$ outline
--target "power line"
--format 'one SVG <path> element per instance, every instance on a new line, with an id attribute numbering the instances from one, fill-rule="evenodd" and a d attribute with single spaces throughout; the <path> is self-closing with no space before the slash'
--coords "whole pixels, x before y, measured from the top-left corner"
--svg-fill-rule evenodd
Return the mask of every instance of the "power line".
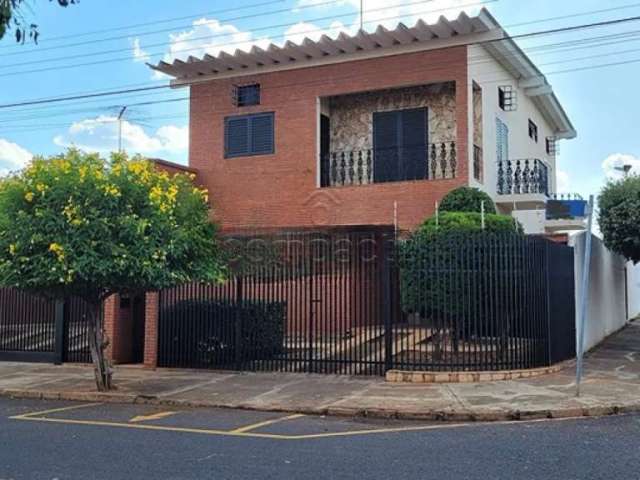
<path id="1" fill-rule="evenodd" d="M 264 6 L 283 3 L 287 0 L 270 0 L 264 2 L 256 3 L 243 6 L 235 6 L 228 8 L 213 11 L 209 11 L 185 16 L 167 18 L 148 22 L 119 26 L 67 35 L 40 38 L 40 43 L 45 42 L 45 43 L 70 38 L 75 38 L 116 31 L 120 31 L 135 28 L 173 22 L 206 16 L 215 15 L 232 11 L 244 10 Z M 13 48 L 21 48 L 21 45 L 8 45 L 0 46 L 0 49 Z M 185 28 L 177 26 L 173 28 Z M 34 52 L 38 49 L 32 49 Z"/>
<path id="2" fill-rule="evenodd" d="M 142 86 L 150 85 L 149 81 L 144 83 L 141 83 L 125 85 L 118 87 L 122 88 Z M 564 17 L 551 17 L 549 18 L 536 20 L 535 23 L 539 23 L 551 21 Z M 80 92 L 76 95 L 85 94 L 99 93 L 103 90 L 92 90 L 94 91 Z M 43 97 L 39 99 L 33 99 L 38 100 L 50 99 L 54 101 L 58 98 L 64 98 L 65 96 L 63 95 L 59 97 Z M 566 43 L 577 43 L 577 41 L 572 41 Z M 530 50 L 538 49 L 538 47 L 534 47 Z M 630 7 L 634 5 L 628 5 L 625 7 Z M 600 12 L 604 10 L 599 10 L 596 12 Z M 576 13 L 575 15 L 580 15 L 580 13 Z M 611 45 L 616 42 L 610 42 Z M 626 34 L 618 34 L 621 35 L 628 35 Z M 595 37 L 598 38 L 605 38 L 603 37 Z"/>
<path id="3" fill-rule="evenodd" d="M 588 48 L 597 48 L 623 42 L 628 43 L 640 40 L 640 38 L 632 38 L 640 36 L 640 30 L 619 34 L 611 34 L 586 38 L 564 42 L 556 42 L 523 49 L 528 53 L 535 53 L 539 55 L 546 55 L 556 53 L 556 51 L 562 52 Z M 151 91 L 153 92 L 138 93 L 130 95 L 123 95 L 119 97 L 120 99 L 131 98 L 139 98 L 145 96 L 172 93 L 163 91 Z M 20 112 L 33 112 L 37 113 L 50 108 L 47 104 L 27 109 L 21 108 Z M 124 87 L 155 85 L 155 83 L 144 82 L 146 83 L 131 84 L 123 86 Z M 70 101 L 69 104 L 88 104 L 94 101 Z M 486 63 L 483 61 L 475 61 L 476 56 L 469 56 L 470 63 Z M 616 41 L 603 42 L 602 40 L 607 40 L 613 38 L 621 39 Z M 112 105 L 101 105 L 94 107 L 97 109 L 101 107 L 109 108 Z M 90 91 L 80 93 L 92 93 L 97 91 Z M 548 63 L 539 65 L 547 65 Z M 103 100 L 96 100 L 99 102 Z"/>
<path id="4" fill-rule="evenodd" d="M 144 91 L 165 89 L 170 87 L 170 85 L 156 85 L 153 86 L 111 91 L 105 91 L 87 94 L 28 101 L 0 105 L 1 109 L 23 106 L 63 102 L 72 100 L 102 97 L 129 93 L 144 92 Z M 579 29 L 592 28 L 609 24 L 618 24 L 624 21 L 629 21 L 636 20 L 640 17 L 630 17 L 623 19 L 618 19 L 605 22 L 599 22 L 556 29 L 546 30 L 521 34 L 510 38 L 521 38 L 534 37 L 546 34 L 554 34 L 569 31 L 575 31 Z M 471 45 L 476 44 L 480 45 L 502 41 L 506 39 L 486 40 L 488 41 L 471 42 L 462 45 Z M 202 80 L 206 83 L 212 79 Z M 199 82 L 194 80 L 194 84 Z"/>
<path id="5" fill-rule="evenodd" d="M 173 32 L 177 29 L 194 27 L 193 23 L 190 24 L 146 32 L 131 33 L 126 35 L 104 38 L 55 46 L 42 48 L 34 48 L 26 51 L 12 52 L 0 55 L 1 56 L 11 56 L 32 53 L 38 53 L 46 51 L 83 46 L 111 41 L 157 34 L 162 33 Z M 232 17 L 219 20 L 212 20 L 203 22 L 199 25 L 205 25 L 243 20 L 285 13 L 289 13 L 291 8 L 282 9 L 269 11 Z M 320 3 L 305 5 L 298 7 L 298 10 L 338 3 L 342 0 L 330 0 Z M 433 0 L 423 0 L 414 3 L 425 3 L 435 1 Z M 258 29 L 248 30 L 247 33 L 258 31 Z M 352 16 L 353 12 L 340 16 Z M 190 39 L 193 40 L 204 39 L 208 37 Z M 402 4 L 395 6 L 403 6 Z"/>
<path id="6" fill-rule="evenodd" d="M 0 78 L 35 73 L 40 73 L 50 71 L 64 70 L 87 66 L 92 66 L 118 62 L 125 61 L 131 61 L 131 57 L 128 56 L 83 63 L 41 68 L 39 69 L 25 70 L 0 74 Z M 381 19 L 374 20 L 364 23 L 376 23 L 385 20 L 391 20 L 405 17 L 407 15 L 397 15 Z M 223 44 L 210 45 L 207 47 L 224 46 L 251 43 L 246 41 L 237 41 L 233 42 L 227 42 Z M 482 5 L 499 1 L 500 0 L 483 0 L 483 1 L 465 5 L 466 6 L 473 6 Z M 298 33 L 307 34 L 317 32 L 324 32 L 327 28 L 319 28 Z M 182 52 L 200 50 L 202 47 L 193 47 L 185 49 L 175 51 Z M 418 14 L 432 13 L 438 11 L 443 11 L 448 9 L 437 9 L 418 12 Z M 402 6 L 406 6 L 425 2 L 421 0 L 420 1 L 404 4 Z M 284 38 L 288 35 L 284 33 L 271 38 Z M 165 52 L 148 55 L 155 56 L 163 55 Z M 287 26 L 296 25 L 298 22 L 291 24 L 285 24 L 280 26 Z M 210 38 L 209 37 L 197 37 L 190 40 L 192 41 L 201 38 Z M 377 10 L 384 10 L 395 7 L 384 7 Z M 95 54 L 82 54 L 82 56 L 92 56 Z M 35 62 L 26 62 L 29 63 L 43 63 L 39 61 Z M 330 19 L 336 17 L 326 17 Z M 221 36 L 226 36 L 226 33 Z"/>
<path id="7" fill-rule="evenodd" d="M 132 47 L 130 48 L 120 48 L 88 53 L 49 58 L 44 61 L 49 62 L 89 57 L 114 53 L 129 52 L 134 52 L 136 48 Z M 265 26 L 243 32 L 246 33 L 252 33 L 279 28 L 291 27 L 299 24 L 300 21 Z M 390 5 L 370 11 L 382 11 L 401 6 L 410 6 L 430 2 L 434 0 L 419 0 L 408 3 L 403 3 Z M 338 18 L 348 17 L 354 15 L 351 12 L 346 14 L 325 16 L 306 20 L 308 22 L 315 22 L 329 20 L 335 21 Z M 215 38 L 228 37 L 230 33 L 218 33 L 220 34 L 207 35 L 198 37 L 190 38 L 190 42 L 202 40 L 210 40 Z M 259 39 L 254 40 L 244 40 L 208 45 L 208 47 L 212 47 L 234 45 L 241 45 L 259 41 Z M 29 60 L 31 61 L 9 64 L 0 66 L 0 68 L 7 68 L 35 64 L 41 64 L 44 60 Z M 500 1 L 498 0 L 484 0 L 462 6 L 474 6 L 483 5 Z M 166 47 L 167 41 L 146 45 L 145 49 L 157 47 Z M 174 51 L 173 53 L 182 53 L 201 49 L 201 47 L 192 47 Z M 310 30 L 299 32 L 305 34 L 318 32 L 326 30 L 325 28 L 319 28 Z M 109 59 L 109 61 L 131 60 L 130 56 L 113 59 Z M 447 9 L 434 9 L 419 13 L 430 13 L 447 10 Z M 161 56 L 167 52 L 163 51 L 150 54 L 148 56 Z M 401 18 L 407 15 L 396 15 L 382 20 Z M 284 33 L 275 37 L 275 38 L 286 37 Z M 340 0 L 332 0 L 332 4 Z M 376 20 L 368 23 L 380 21 Z"/>

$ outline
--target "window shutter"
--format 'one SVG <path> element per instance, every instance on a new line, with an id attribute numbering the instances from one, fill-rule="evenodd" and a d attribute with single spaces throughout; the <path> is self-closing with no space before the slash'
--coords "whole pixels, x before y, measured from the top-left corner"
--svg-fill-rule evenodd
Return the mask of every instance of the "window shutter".
<path id="1" fill-rule="evenodd" d="M 249 118 L 246 117 L 242 118 L 225 118 L 225 156 L 236 156 L 247 155 L 249 152 Z"/>
<path id="2" fill-rule="evenodd" d="M 427 156 L 427 110 L 424 108 L 403 110 L 401 113 L 402 151 L 401 158 L 402 175 L 401 179 L 406 180 L 417 180 L 426 178 L 427 170 L 427 164 L 426 160 Z"/>
<path id="3" fill-rule="evenodd" d="M 374 124 L 373 126 L 374 134 L 373 138 L 374 142 L 374 163 L 373 176 L 376 183 L 382 182 L 397 181 L 399 178 L 399 161 L 398 148 L 401 142 L 399 135 L 400 112 L 396 111 L 390 112 L 374 112 L 373 117 Z"/>
<path id="4" fill-rule="evenodd" d="M 267 114 L 263 115 L 258 115 L 251 117 L 251 154 L 266 154 L 273 153 L 274 149 L 274 141 L 273 114 Z"/>

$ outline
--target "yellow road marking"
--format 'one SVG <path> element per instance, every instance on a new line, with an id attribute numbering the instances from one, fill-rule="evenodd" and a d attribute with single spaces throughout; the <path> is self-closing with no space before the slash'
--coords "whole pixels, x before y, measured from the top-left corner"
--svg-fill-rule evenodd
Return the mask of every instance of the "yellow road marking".
<path id="1" fill-rule="evenodd" d="M 295 414 L 284 417 L 268 420 L 237 428 L 231 431 L 233 433 L 241 433 L 250 431 L 266 426 L 275 424 L 283 421 L 290 420 L 306 416 L 302 414 Z"/>
<path id="2" fill-rule="evenodd" d="M 26 419 L 30 417 L 38 416 L 42 416 L 53 413 L 66 411 L 95 406 L 101 405 L 101 403 L 91 403 L 85 404 L 75 405 L 50 409 L 42 411 L 38 411 L 14 416 L 8 418 L 12 419 Z"/>
<path id="3" fill-rule="evenodd" d="M 543 419 L 524 421 L 502 421 L 486 423 L 475 422 L 471 423 L 447 424 L 395 427 L 337 432 L 329 432 L 314 434 L 288 435 L 263 433 L 247 431 L 204 429 L 154 425 L 135 423 L 123 423 L 119 422 L 39 417 L 33 416 L 42 412 L 33 413 L 9 418 L 17 420 L 79 425 L 112 427 L 121 428 L 188 433 L 221 436 L 274 439 L 275 440 L 300 440 L 380 434 L 450 429 L 481 427 L 483 426 L 525 424 L 555 421 L 585 420 L 591 417 L 586 417 L 551 419 Z M 75 406 L 76 409 L 97 404 Z"/>
<path id="4" fill-rule="evenodd" d="M 128 421 L 134 423 L 143 421 L 154 420 L 165 418 L 169 416 L 174 415 L 179 412 L 173 411 L 165 411 L 163 412 L 159 412 L 154 414 L 135 416 Z"/>

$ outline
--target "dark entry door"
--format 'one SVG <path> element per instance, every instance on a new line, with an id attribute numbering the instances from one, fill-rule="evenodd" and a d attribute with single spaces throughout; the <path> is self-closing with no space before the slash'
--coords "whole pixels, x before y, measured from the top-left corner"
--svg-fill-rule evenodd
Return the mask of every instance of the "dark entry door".
<path id="1" fill-rule="evenodd" d="M 420 108 L 383 112 L 373 112 L 374 174 L 374 182 L 384 182 L 425 179 L 428 171 L 427 158 L 427 145 L 428 141 L 427 122 L 427 108 Z"/>

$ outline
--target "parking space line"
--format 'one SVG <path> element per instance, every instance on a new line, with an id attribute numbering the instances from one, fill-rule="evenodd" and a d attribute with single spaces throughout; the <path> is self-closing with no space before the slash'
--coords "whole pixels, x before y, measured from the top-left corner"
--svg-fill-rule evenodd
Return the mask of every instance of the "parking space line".
<path id="1" fill-rule="evenodd" d="M 162 419 L 176 414 L 180 412 L 174 411 L 164 411 L 153 414 L 147 415 L 142 415 L 136 416 L 130 419 L 129 422 L 134 423 L 151 420 L 155 420 Z"/>
<path id="2" fill-rule="evenodd" d="M 272 425 L 281 422 L 298 418 L 304 417 L 306 415 L 300 414 L 291 415 L 274 419 L 263 421 L 237 428 L 238 429 L 231 430 L 231 433 L 242 433 L 247 432 L 266 426 Z"/>
<path id="3" fill-rule="evenodd" d="M 48 414 L 67 411 L 94 406 L 103 405 L 100 403 L 90 403 L 86 404 L 74 405 L 69 406 L 50 409 L 42 411 L 38 411 L 9 417 L 11 419 L 27 419 L 32 417 L 43 416 Z"/>
<path id="4" fill-rule="evenodd" d="M 110 427 L 173 432 L 222 436 L 253 438 L 260 438 L 276 440 L 306 440 L 367 435 L 437 430 L 456 429 L 480 427 L 487 425 L 493 426 L 502 425 L 527 424 L 576 420 L 585 420 L 591 417 L 548 419 L 541 419 L 522 421 L 502 421 L 492 422 L 488 424 L 479 422 L 448 424 L 440 424 L 405 426 L 357 430 L 289 435 L 291 434 L 276 434 L 256 432 L 254 430 L 260 427 L 304 416 L 300 414 L 287 416 L 261 422 L 231 430 L 207 429 L 134 423 L 94 420 L 86 420 L 63 418 L 47 417 L 42 415 L 46 414 L 100 405 L 99 403 L 93 403 L 59 408 L 9 417 L 15 420 L 77 425 Z"/>

